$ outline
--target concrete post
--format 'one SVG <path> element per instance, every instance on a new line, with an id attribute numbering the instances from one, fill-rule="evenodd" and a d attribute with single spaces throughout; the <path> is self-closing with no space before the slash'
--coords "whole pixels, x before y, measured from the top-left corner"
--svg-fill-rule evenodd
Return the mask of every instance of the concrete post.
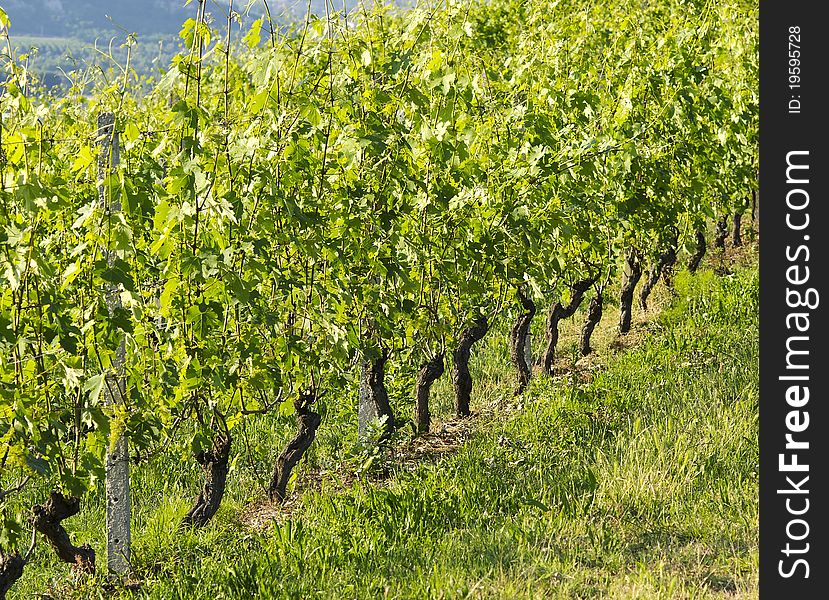
<path id="1" fill-rule="evenodd" d="M 131 538 L 130 521 L 131 517 L 129 479 L 129 450 L 126 436 L 122 433 L 108 449 L 106 459 L 106 517 L 107 563 L 109 570 L 123 576 L 129 571 Z M 115 125 L 115 119 L 113 113 L 101 113 L 98 118 L 98 135 L 99 155 L 98 159 L 99 201 L 109 215 L 117 213 L 121 210 L 120 202 L 108 202 L 105 180 L 107 176 L 119 162 L 119 141 Z M 115 406 L 123 404 L 126 392 L 125 369 L 125 340 L 121 336 L 111 370 L 106 375 L 104 391 L 107 405 Z M 121 306 L 119 285 L 109 283 L 105 288 L 106 299 L 110 315 Z M 113 266 L 116 254 L 108 249 L 104 252 L 108 265 Z"/>

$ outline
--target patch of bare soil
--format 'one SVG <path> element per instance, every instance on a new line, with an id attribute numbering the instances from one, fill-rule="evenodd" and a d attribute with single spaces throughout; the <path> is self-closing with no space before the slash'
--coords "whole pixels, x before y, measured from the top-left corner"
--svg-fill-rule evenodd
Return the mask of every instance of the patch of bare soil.
<path id="1" fill-rule="evenodd" d="M 413 438 L 397 445 L 386 449 L 383 462 L 385 466 L 361 474 L 351 465 L 341 465 L 341 469 L 335 472 L 318 469 L 303 469 L 284 503 L 273 503 L 266 497 L 260 498 L 246 507 L 239 516 L 240 524 L 257 531 L 265 531 L 275 522 L 279 523 L 289 518 L 302 504 L 302 495 L 308 491 L 326 489 L 335 491 L 348 489 L 358 480 L 381 486 L 391 475 L 391 468 L 412 471 L 425 461 L 437 461 L 449 456 L 456 451 L 471 438 L 477 425 L 484 413 L 474 413 L 469 418 L 457 418 L 433 424 L 433 431 Z"/>
<path id="2" fill-rule="evenodd" d="M 707 256 L 705 261 L 714 272 L 719 275 L 726 275 L 731 274 L 733 266 L 744 267 L 757 262 L 759 244 L 759 240 L 756 234 L 746 238 L 740 246 L 736 247 L 730 243 L 730 239 L 726 241 L 726 245 L 724 249 L 719 250 L 711 249 Z"/>
<path id="3" fill-rule="evenodd" d="M 608 345 L 608 349 L 615 353 L 621 352 L 630 348 L 640 346 L 652 330 L 651 323 L 651 316 L 645 317 L 640 316 L 633 324 L 630 331 L 625 334 L 617 334 Z M 653 311 L 649 310 L 649 316 Z"/>
<path id="4" fill-rule="evenodd" d="M 253 530 L 262 532 L 270 528 L 274 522 L 280 523 L 290 518 L 295 509 L 301 505 L 301 495 L 294 491 L 290 493 L 282 503 L 273 503 L 265 496 L 249 504 L 238 517 L 241 524 Z M 302 487 L 303 491 L 314 487 L 313 483 Z M 303 479 L 311 473 L 303 473 Z"/>
<path id="5" fill-rule="evenodd" d="M 470 417 L 461 419 L 457 418 L 441 423 L 437 423 L 431 432 L 413 438 L 391 450 L 391 460 L 405 470 L 414 470 L 418 464 L 426 460 L 434 461 L 445 457 L 454 452 L 471 438 L 480 416 L 478 412 Z"/>
<path id="6" fill-rule="evenodd" d="M 350 488 L 354 482 L 359 476 L 355 471 L 344 468 L 335 473 L 317 468 L 304 468 L 299 470 L 292 489 L 282 503 L 273 503 L 265 496 L 254 501 L 245 508 L 239 516 L 240 523 L 248 528 L 259 531 L 267 530 L 275 522 L 280 523 L 290 518 L 294 512 L 302 505 L 302 495 L 309 490 L 320 491 L 324 487 L 328 489 L 343 490 Z"/>
<path id="7" fill-rule="evenodd" d="M 568 358 L 559 358 L 555 360 L 554 367 L 554 381 L 559 382 L 564 381 L 575 384 L 586 384 L 592 381 L 596 374 L 600 372 L 604 366 L 604 363 L 601 355 L 594 351 L 588 355 L 580 358 L 575 362 Z"/>

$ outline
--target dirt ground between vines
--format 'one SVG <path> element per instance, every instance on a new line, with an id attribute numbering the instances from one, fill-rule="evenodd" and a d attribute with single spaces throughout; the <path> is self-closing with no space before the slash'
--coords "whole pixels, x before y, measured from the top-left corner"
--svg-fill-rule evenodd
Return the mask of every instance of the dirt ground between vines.
<path id="1" fill-rule="evenodd" d="M 239 518 L 241 523 L 252 529 L 260 531 L 266 530 L 275 522 L 280 522 L 289 517 L 302 504 L 302 494 L 310 490 L 321 490 L 324 486 L 330 490 L 343 490 L 349 488 L 357 481 L 376 486 L 382 486 L 391 474 L 391 469 L 387 467 L 361 474 L 352 469 L 344 469 L 338 473 L 324 472 L 318 469 L 304 469 L 297 477 L 293 490 L 283 504 L 274 504 L 266 498 L 262 498 L 252 503 L 243 510 Z M 437 461 L 453 453 L 465 443 L 473 434 L 483 417 L 492 415 L 493 411 L 489 408 L 484 412 L 477 412 L 464 419 L 456 418 L 432 423 L 432 431 L 407 441 L 397 446 L 389 448 L 385 463 L 402 470 L 413 470 L 425 460 Z"/>

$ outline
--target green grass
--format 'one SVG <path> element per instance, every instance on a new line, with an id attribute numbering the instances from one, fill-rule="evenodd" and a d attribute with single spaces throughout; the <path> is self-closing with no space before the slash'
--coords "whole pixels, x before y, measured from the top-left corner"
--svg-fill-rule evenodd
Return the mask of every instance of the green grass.
<path id="1" fill-rule="evenodd" d="M 198 475 L 190 460 L 165 455 L 134 471 L 134 568 L 141 584 L 137 592 L 106 592 L 99 581 L 78 581 L 41 546 L 10 598 L 30 598 L 36 593 L 62 597 L 236 598 L 648 598 L 748 598 L 757 596 L 758 558 L 758 333 L 758 278 L 756 265 L 721 278 L 706 269 L 693 277 L 681 272 L 676 279 L 677 295 L 659 316 L 637 326 L 637 345 L 610 353 L 615 314 L 609 307 L 598 343 L 602 358 L 553 380 L 537 376 L 522 399 L 511 399 L 512 380 L 502 331 L 493 331 L 475 357 L 475 403 L 480 413 L 470 440 L 447 458 L 420 462 L 413 471 L 387 462 L 392 471 L 387 478 L 359 479 L 344 488 L 331 476 L 302 494 L 293 511 L 263 533 L 240 525 L 242 509 L 261 494 L 260 481 L 269 468 L 270 451 L 291 433 L 286 423 L 272 418 L 249 428 L 250 459 L 237 459 L 226 501 L 214 522 L 202 531 L 178 533 L 175 528 L 197 489 Z M 354 424 L 330 412 L 311 456 L 299 469 L 333 470 L 348 448 L 337 440 Z M 82 513 L 66 522 L 76 542 L 90 541 L 104 562 L 101 497 L 93 494 Z M 451 400 L 445 377 L 436 388 L 437 415 L 447 419 Z M 572 355 L 573 331 L 566 329 L 562 355 Z M 236 455 L 242 454 L 245 441 L 237 440 Z"/>

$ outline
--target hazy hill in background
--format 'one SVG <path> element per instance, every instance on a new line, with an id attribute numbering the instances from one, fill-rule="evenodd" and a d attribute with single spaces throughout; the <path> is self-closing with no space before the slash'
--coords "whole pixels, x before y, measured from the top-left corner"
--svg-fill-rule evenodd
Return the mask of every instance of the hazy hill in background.
<path id="1" fill-rule="evenodd" d="M 132 67 L 142 75 L 155 74 L 169 68 L 171 58 L 181 48 L 178 34 L 184 21 L 197 15 L 198 1 L 194 0 L 185 8 L 186 0 L 0 0 L 11 21 L 10 37 L 17 54 L 29 54 L 29 68 L 39 75 L 48 88 L 68 81 L 64 73 L 98 64 L 106 70 L 112 61 L 93 48 L 96 43 L 99 49 L 109 52 L 110 40 L 114 40 L 111 53 L 116 61 L 122 62 L 126 51 L 119 46 L 125 42 L 127 32 L 137 34 L 138 46 L 133 50 Z M 308 0 L 269 0 L 268 5 L 275 21 L 286 24 L 304 18 L 308 5 Z M 265 14 L 261 0 L 234 0 L 234 10 L 241 13 L 250 5 L 244 22 L 249 23 Z M 224 28 L 228 0 L 208 0 L 207 12 L 211 14 L 214 26 Z M 325 15 L 325 0 L 311 0 L 312 14 Z M 346 8 L 353 8 L 360 0 L 345 0 Z M 334 6 L 343 7 L 343 0 L 334 0 Z"/>
<path id="2" fill-rule="evenodd" d="M 185 7 L 185 0 L 1 0 L 0 4 L 4 7 L 12 22 L 12 33 L 17 35 L 55 37 L 77 37 L 93 31 L 117 33 L 119 29 L 111 21 L 132 32 L 140 34 L 177 34 L 183 21 L 195 15 L 199 3 L 195 0 Z M 304 13 L 307 7 L 307 0 L 272 0 L 268 2 L 275 19 L 282 14 L 285 18 L 296 17 Z M 248 4 L 252 4 L 250 12 L 258 17 L 263 11 L 261 1 L 236 0 L 233 8 L 240 13 Z M 229 0 L 208 0 L 207 11 L 221 18 Z M 321 14 L 325 12 L 325 0 L 312 0 L 312 11 Z M 347 0 L 348 6 L 353 6 L 357 0 Z M 335 0 L 335 6 L 341 6 L 343 0 Z"/>
<path id="3" fill-rule="evenodd" d="M 3 0 L 3 4 L 12 22 L 11 34 L 51 37 L 73 37 L 90 32 L 119 31 L 107 18 L 107 14 L 129 31 L 142 33 L 175 34 L 183 21 L 194 13 L 192 7 L 183 8 L 183 0 Z"/>

